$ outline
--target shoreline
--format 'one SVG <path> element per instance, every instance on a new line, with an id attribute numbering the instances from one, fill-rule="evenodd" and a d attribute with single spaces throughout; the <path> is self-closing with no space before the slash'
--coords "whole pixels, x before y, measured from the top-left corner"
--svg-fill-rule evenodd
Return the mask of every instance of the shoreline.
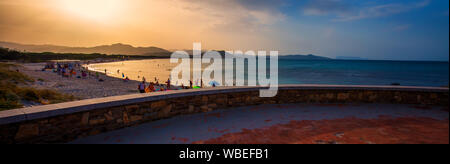
<path id="1" fill-rule="evenodd" d="M 22 66 L 19 70 L 20 72 L 25 74 L 30 77 L 36 79 L 33 83 L 27 86 L 38 89 L 49 89 L 74 96 L 80 100 L 116 96 L 134 94 L 139 93 L 138 85 L 142 82 L 130 77 L 129 80 L 125 80 L 118 77 L 110 76 L 112 74 L 106 74 L 102 71 L 91 68 L 89 65 L 94 64 L 105 64 L 119 62 L 124 62 L 122 61 L 80 61 L 80 66 L 74 68 L 76 75 L 69 77 L 63 77 L 52 71 L 48 70 L 43 71 L 43 69 L 47 63 L 15 63 Z M 161 83 L 159 86 L 154 85 L 157 90 L 168 87 L 166 84 Z M 88 76 L 86 78 L 78 77 L 76 76 L 81 76 L 81 70 L 87 71 Z M 150 82 L 153 82 L 150 77 L 150 80 L 146 80 L 146 86 L 148 86 Z M 171 86 L 177 90 L 181 88 L 175 86 Z M 126 60 L 129 61 L 142 61 L 140 60 Z M 99 78 L 95 77 L 98 73 Z M 149 59 L 153 61 L 157 59 Z"/>
<path id="2" fill-rule="evenodd" d="M 95 76 L 96 72 L 90 71 L 90 75 L 85 79 L 77 78 L 81 73 L 81 67 L 75 69 L 78 75 L 71 77 L 62 77 L 62 76 L 50 71 L 42 71 L 46 63 L 18 63 L 23 67 L 19 69 L 19 71 L 37 80 L 28 87 L 39 89 L 50 89 L 58 91 L 62 93 L 69 94 L 74 96 L 79 99 L 88 99 L 124 95 L 138 93 L 137 87 L 139 83 L 138 81 L 128 80 L 130 81 L 124 82 L 123 80 L 100 73 L 98 80 Z M 100 78 L 104 81 L 99 81 Z"/>
<path id="3" fill-rule="evenodd" d="M 155 82 L 164 83 L 169 79 L 171 74 L 171 70 L 179 64 L 170 63 L 170 59 L 145 59 L 141 60 L 134 60 L 120 61 L 110 62 L 92 63 L 88 65 L 82 65 L 90 70 L 104 74 L 105 74 L 105 68 L 107 71 L 107 75 L 113 77 L 120 79 L 127 77 L 131 80 L 139 81 L 143 81 L 143 78 L 145 78 L 147 82 L 152 82 L 157 83 Z M 149 63 L 144 63 L 141 61 L 146 61 Z"/>

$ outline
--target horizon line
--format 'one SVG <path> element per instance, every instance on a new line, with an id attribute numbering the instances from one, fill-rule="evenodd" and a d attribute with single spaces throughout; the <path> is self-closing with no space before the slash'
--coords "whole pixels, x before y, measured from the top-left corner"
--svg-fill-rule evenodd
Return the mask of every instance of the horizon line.
<path id="1" fill-rule="evenodd" d="M 285 53 L 287 54 L 282 54 L 278 56 L 298 56 L 302 55 L 304 56 L 309 55 L 313 55 L 319 57 L 324 57 L 329 58 L 333 60 L 338 60 L 357 61 L 394 61 L 415 62 L 421 62 L 419 61 L 426 62 L 450 62 L 448 58 L 447 60 L 421 59 L 374 59 L 356 56 L 340 56 L 332 57 L 313 54 L 290 53 L 289 53 Z M 193 50 L 191 49 L 172 49 L 163 48 L 155 46 L 136 46 L 131 44 L 120 42 L 113 43 L 109 44 L 101 44 L 93 46 L 74 46 L 57 44 L 45 43 L 40 44 L 28 43 L 23 43 L 11 41 L 8 41 L 0 40 L 0 42 L 7 43 L 18 44 L 28 46 L 58 46 L 62 47 L 79 48 L 92 48 L 102 46 L 110 46 L 118 44 L 127 45 L 128 45 L 134 48 L 150 48 L 150 47 L 163 49 L 170 52 L 180 51 Z M 361 59 L 337 59 L 340 57 L 348 57 L 363 58 Z M 226 50 L 204 50 L 207 51 L 228 51 Z M 2 47 L 0 46 L 1 48 L 5 48 L 7 47 Z M 53 52 L 51 53 L 55 53 L 57 52 Z M 128 56 L 130 55 L 125 55 Z"/>

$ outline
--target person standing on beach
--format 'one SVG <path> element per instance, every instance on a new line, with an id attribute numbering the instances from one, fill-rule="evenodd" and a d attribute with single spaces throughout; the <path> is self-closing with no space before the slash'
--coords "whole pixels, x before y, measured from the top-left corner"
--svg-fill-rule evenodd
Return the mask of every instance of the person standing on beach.
<path id="1" fill-rule="evenodd" d="M 145 89 L 146 91 L 146 86 L 144 80 L 143 82 L 139 84 L 138 89 L 140 93 L 146 93 Z"/>
<path id="2" fill-rule="evenodd" d="M 86 71 L 82 71 L 82 78 L 85 79 L 86 79 L 87 76 Z"/>
<path id="3" fill-rule="evenodd" d="M 69 78 L 71 78 L 73 74 L 74 70 L 72 69 L 70 69 L 69 74 Z"/>
<path id="4" fill-rule="evenodd" d="M 167 83 L 167 89 L 170 89 L 171 85 L 171 84 L 170 77 L 166 83 Z"/>
<path id="5" fill-rule="evenodd" d="M 189 80 L 190 84 L 190 89 L 194 88 L 193 87 L 193 83 L 192 80 Z"/>
<path id="6" fill-rule="evenodd" d="M 202 78 L 200 83 L 201 87 L 202 89 L 204 87 L 203 80 Z"/>
<path id="7" fill-rule="evenodd" d="M 66 73 L 66 69 L 64 67 L 61 71 L 63 77 L 64 77 Z"/>

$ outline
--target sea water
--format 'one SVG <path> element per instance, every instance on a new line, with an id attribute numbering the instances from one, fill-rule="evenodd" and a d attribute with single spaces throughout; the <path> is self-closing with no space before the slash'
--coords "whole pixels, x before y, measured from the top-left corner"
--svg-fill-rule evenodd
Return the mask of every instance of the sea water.
<path id="1" fill-rule="evenodd" d="M 322 84 L 345 85 L 388 85 L 417 86 L 429 86 L 440 87 L 449 85 L 449 62 L 412 61 L 384 61 L 362 60 L 297 60 L 280 58 L 278 72 L 279 80 L 279 84 Z M 155 60 L 150 60 L 128 61 L 112 63 L 106 63 L 90 65 L 91 69 L 103 72 L 106 68 L 108 71 L 108 75 L 121 78 L 123 73 L 132 80 L 141 80 L 142 77 L 146 77 L 148 81 L 153 81 L 154 77 L 161 80 L 160 82 L 167 80 L 170 75 L 171 69 L 177 64 L 170 64 L 168 59 L 159 59 Z M 122 72 L 115 72 L 119 70 Z"/>
<path id="2" fill-rule="evenodd" d="M 317 60 L 313 61 L 309 60 L 289 60 L 279 59 L 279 80 L 280 84 L 326 84 L 349 85 L 386 85 L 399 84 L 405 86 L 448 86 L 449 82 L 449 62 L 443 62 L 411 61 L 380 61 L 358 60 Z"/>

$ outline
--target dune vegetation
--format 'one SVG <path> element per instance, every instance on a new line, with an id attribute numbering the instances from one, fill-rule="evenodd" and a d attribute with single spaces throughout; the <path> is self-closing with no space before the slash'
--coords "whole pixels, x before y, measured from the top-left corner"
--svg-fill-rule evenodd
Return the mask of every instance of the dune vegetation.
<path id="1" fill-rule="evenodd" d="M 55 91 L 47 89 L 37 89 L 28 87 L 29 84 L 34 82 L 35 80 L 19 72 L 17 68 L 21 66 L 13 64 L 7 63 L 0 63 L 0 111 L 24 107 L 23 103 L 44 104 L 49 104 L 58 103 L 76 100 L 74 96 L 59 93 Z"/>

